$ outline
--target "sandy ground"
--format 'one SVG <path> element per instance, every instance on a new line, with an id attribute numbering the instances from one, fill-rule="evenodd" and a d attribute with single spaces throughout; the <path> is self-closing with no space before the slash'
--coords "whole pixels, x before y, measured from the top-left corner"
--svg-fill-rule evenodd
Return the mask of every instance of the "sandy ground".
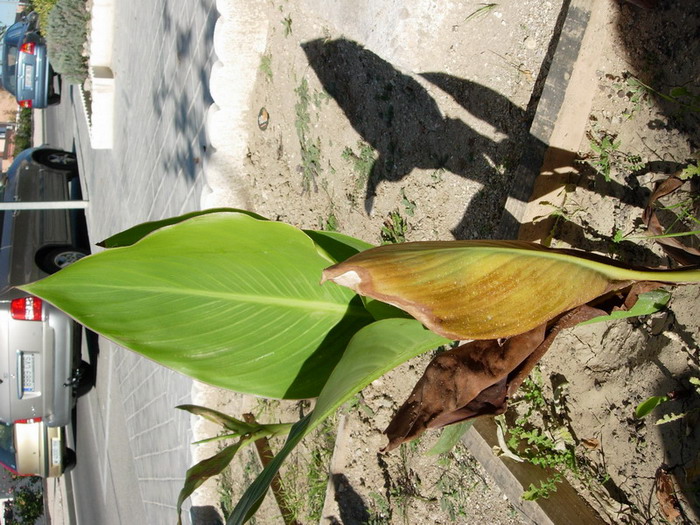
<path id="1" fill-rule="evenodd" d="M 203 196 L 203 206 L 236 205 L 297 226 L 338 230 L 373 243 L 386 241 L 494 237 L 518 165 L 531 141 L 529 131 L 543 77 L 542 72 L 562 2 L 527 1 L 488 5 L 477 2 L 322 2 L 314 0 L 239 3 L 221 0 L 215 40 L 220 61 L 212 72 L 211 88 L 216 104 L 211 110 L 208 129 L 213 149 L 206 166 L 211 191 Z M 696 520 L 692 492 L 698 476 L 697 395 L 661 406 L 648 421 L 633 418 L 635 404 L 650 396 L 689 388 L 688 378 L 698 376 L 698 286 L 675 291 L 668 310 L 645 319 L 577 328 L 563 336 L 541 364 L 539 387 L 548 405 L 534 422 L 551 435 L 565 431 L 571 440 L 558 443 L 578 457 L 580 468 L 568 476 L 608 523 L 661 523 L 664 518 L 656 499 L 654 481 L 659 466 L 668 465 L 682 491 L 683 513 Z M 697 93 L 697 9 L 678 1 L 665 2 L 654 12 L 607 0 L 609 39 L 601 43 L 596 89 L 586 135 L 576 151 L 580 160 L 557 202 L 542 205 L 557 220 L 545 242 L 587 249 L 639 264 L 664 265 L 670 263 L 651 242 L 639 240 L 641 211 L 653 183 L 697 156 L 697 112 L 640 87 L 629 78 L 639 78 L 663 95 L 681 85 Z M 439 459 L 423 454 L 438 438 L 433 433 L 389 456 L 377 453 L 385 442 L 381 432 L 424 369 L 428 356 L 411 361 L 373 384 L 341 412 L 338 430 L 331 426 L 312 438 L 284 470 L 302 524 L 321 519 L 328 523 L 519 523 L 523 520 L 463 447 Z M 310 405 L 267 403 L 201 388 L 198 402 L 238 415 L 249 410 L 261 418 L 293 420 Z M 308 496 L 312 469 L 330 470 L 336 502 L 321 509 Z M 260 467 L 248 452 L 233 465 L 233 481 L 223 491 L 239 494 Z M 592 146 L 607 136 L 620 143 L 608 158 L 610 182 L 593 168 L 601 168 L 601 155 Z M 216 505 L 222 496 L 212 482 L 193 499 L 195 505 Z M 268 497 L 257 523 L 274 523 L 279 512 Z M 689 416 L 660 427 L 653 421 L 669 411 L 687 412 Z M 692 211 L 691 187 L 676 200 Z M 343 450 L 330 453 L 336 432 L 343 436 Z M 195 420 L 202 436 L 214 430 Z M 211 453 L 198 447 L 196 458 Z"/>

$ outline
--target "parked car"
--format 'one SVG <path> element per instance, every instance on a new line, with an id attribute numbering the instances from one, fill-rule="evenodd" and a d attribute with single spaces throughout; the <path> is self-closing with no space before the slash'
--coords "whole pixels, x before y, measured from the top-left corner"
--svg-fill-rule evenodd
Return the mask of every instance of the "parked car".
<path id="1" fill-rule="evenodd" d="M 4 89 L 14 95 L 20 107 L 27 108 L 45 108 L 50 104 L 58 102 L 60 98 L 53 90 L 53 72 L 48 59 L 46 42 L 39 32 L 36 23 L 38 18 L 35 13 L 30 13 L 25 19 L 10 26 L 6 31 L 3 37 L 2 64 L 2 82 Z"/>
<path id="2" fill-rule="evenodd" d="M 66 447 L 65 427 L 49 427 L 39 420 L 16 421 L 14 424 L 0 423 L 0 464 L 12 473 L 20 475 L 31 475 L 45 477 L 57 477 L 74 465 L 76 460 L 74 451 Z"/>
<path id="3" fill-rule="evenodd" d="M 88 364 L 80 360 L 81 328 L 69 317 L 48 303 L 18 290 L 15 286 L 37 281 L 88 254 L 86 229 L 83 210 L 52 209 L 47 210 L 0 211 L 0 421 L 7 423 L 39 419 L 48 427 L 62 427 L 69 424 L 76 395 L 91 386 L 92 373 Z M 75 155 L 69 152 L 44 148 L 26 150 L 18 155 L 4 177 L 0 189 L 0 202 L 18 202 L 63 201 L 81 196 Z"/>

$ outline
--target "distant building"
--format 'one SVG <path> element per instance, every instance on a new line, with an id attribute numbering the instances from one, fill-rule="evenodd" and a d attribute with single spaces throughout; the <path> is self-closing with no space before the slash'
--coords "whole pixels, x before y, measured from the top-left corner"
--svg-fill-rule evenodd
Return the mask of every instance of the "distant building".
<path id="1" fill-rule="evenodd" d="M 14 144 L 13 137 L 18 107 L 15 97 L 5 90 L 0 90 L 0 154 L 1 170 L 5 172 L 12 162 L 14 153 Z"/>

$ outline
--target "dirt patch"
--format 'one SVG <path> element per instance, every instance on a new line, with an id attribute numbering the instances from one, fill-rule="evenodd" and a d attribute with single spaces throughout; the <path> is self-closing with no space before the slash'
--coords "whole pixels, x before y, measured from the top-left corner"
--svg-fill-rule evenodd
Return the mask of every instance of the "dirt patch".
<path id="1" fill-rule="evenodd" d="M 254 212 L 302 227 L 334 229 L 374 243 L 412 240 L 494 237 L 518 166 L 532 142 L 529 130 L 562 2 L 466 3 L 412 10 L 392 2 L 375 13 L 377 27 L 350 20 L 342 27 L 332 15 L 321 17 L 311 1 L 268 3 L 262 14 L 269 22 L 267 46 L 262 55 L 251 110 L 245 182 Z M 534 417 L 519 426 L 549 439 L 574 462 L 555 463 L 609 523 L 663 523 L 664 517 L 656 498 L 655 481 L 658 469 L 666 464 L 680 490 L 683 516 L 695 521 L 700 460 L 696 410 L 700 403 L 688 380 L 699 375 L 699 286 L 676 289 L 667 310 L 645 318 L 576 328 L 562 335 L 543 361 L 533 387 L 541 398 Z M 643 207 L 654 183 L 698 158 L 698 86 L 698 5 L 668 0 L 649 12 L 633 6 L 613 4 L 610 43 L 600 50 L 597 90 L 575 173 L 546 213 L 557 219 L 543 242 L 587 249 L 637 264 L 666 265 L 670 262 L 652 241 L 639 239 Z M 330 469 L 333 501 L 320 506 L 314 483 L 289 482 L 300 522 L 363 523 L 525 523 L 462 446 L 441 457 L 424 455 L 437 438 L 435 432 L 386 456 L 378 451 L 387 443 L 381 432 L 419 377 L 431 356 L 423 356 L 401 366 L 368 387 L 341 411 L 338 430 L 344 444 L 331 462 L 329 450 L 334 427 L 323 428 L 285 467 L 283 480 L 311 480 L 313 471 Z M 243 403 L 219 396 L 214 406 L 234 415 L 250 409 L 261 419 L 291 421 L 310 409 L 309 404 Z M 685 215 L 671 227 L 698 229 L 691 216 L 697 212 L 697 195 L 688 184 L 663 213 L 667 227 L 681 211 Z M 248 452 L 237 459 L 229 491 L 238 495 L 260 467 Z M 684 399 L 661 405 L 649 418 L 635 419 L 634 407 L 645 398 L 673 391 L 689 393 Z M 282 518 L 269 497 L 256 522 L 271 523 Z M 659 427 L 653 421 L 672 411 L 689 415 Z M 504 419 L 513 428 L 519 413 L 513 412 Z"/>
<path id="2" fill-rule="evenodd" d="M 662 466 L 672 473 L 682 506 L 677 522 L 698 522 L 698 467 L 700 443 L 697 431 L 699 399 L 689 378 L 698 377 L 699 320 L 697 316 L 700 286 L 675 289 L 667 310 L 645 318 L 577 328 L 560 337 L 543 361 L 541 371 L 550 402 L 560 404 L 551 426 L 570 431 L 585 473 L 574 483 L 609 523 L 663 523 L 669 516 L 661 511 L 656 488 Z M 673 264 L 654 241 L 644 239 L 643 210 L 656 183 L 698 161 L 698 94 L 698 67 L 685 51 L 698 45 L 694 33 L 700 11 L 678 2 L 660 2 L 656 10 L 645 11 L 626 4 L 612 12 L 610 44 L 603 51 L 597 71 L 597 90 L 580 154 L 579 172 L 562 191 L 563 204 L 551 205 L 550 212 L 558 217 L 550 235 L 551 245 L 583 248 L 638 265 L 663 266 Z M 675 196 L 657 205 L 658 213 L 670 233 L 697 230 L 698 204 L 697 181 L 688 181 Z M 678 391 L 684 398 L 661 405 L 649 416 L 641 420 L 634 416 L 635 407 L 646 398 Z M 654 422 L 672 413 L 687 415 L 660 426 Z M 682 238 L 688 245 L 697 246 L 697 235 Z"/>

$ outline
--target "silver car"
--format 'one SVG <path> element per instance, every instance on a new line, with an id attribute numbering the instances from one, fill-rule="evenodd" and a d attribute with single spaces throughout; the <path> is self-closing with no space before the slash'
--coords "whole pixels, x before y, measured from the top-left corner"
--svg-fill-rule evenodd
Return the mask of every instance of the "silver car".
<path id="1" fill-rule="evenodd" d="M 0 422 L 11 423 L 21 420 L 39 420 L 48 427 L 64 427 L 70 422 L 77 392 L 90 387 L 91 371 L 88 364 L 80 361 L 80 346 L 81 328 L 70 318 L 52 306 L 15 288 L 19 285 L 32 282 L 58 270 L 85 255 L 88 250 L 81 238 L 86 238 L 83 211 L 66 209 L 29 210 L 0 210 Z M 26 150 L 19 154 L 4 177 L 0 191 L 0 202 L 10 203 L 19 202 L 64 201 L 79 196 L 76 161 L 73 153 L 43 148 Z"/>

